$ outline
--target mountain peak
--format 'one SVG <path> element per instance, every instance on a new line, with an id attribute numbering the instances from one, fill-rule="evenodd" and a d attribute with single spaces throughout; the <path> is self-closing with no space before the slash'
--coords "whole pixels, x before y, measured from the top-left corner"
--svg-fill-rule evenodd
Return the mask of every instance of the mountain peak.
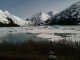
<path id="1" fill-rule="evenodd" d="M 10 15 L 10 14 L 7 10 L 3 13 L 8 14 Z"/>
<path id="2" fill-rule="evenodd" d="M 37 14 L 44 14 L 44 12 L 42 11 Z"/>
<path id="3" fill-rule="evenodd" d="M 35 16 L 42 16 L 43 18 L 44 15 L 48 15 L 48 14 L 44 12 L 40 12 L 34 15 Z"/>
<path id="4" fill-rule="evenodd" d="M 74 4 L 72 5 L 75 5 L 80 6 L 80 1 Z"/>
<path id="5" fill-rule="evenodd" d="M 3 13 L 2 9 L 1 11 L 0 9 L 0 13 Z"/>
<path id="6" fill-rule="evenodd" d="M 51 18 L 48 20 L 47 19 L 47 24 L 52 25 L 56 24 L 61 25 L 75 25 L 80 24 L 80 2 L 76 2 L 78 3 L 75 3 L 68 8 L 61 12 L 55 15 Z"/>
<path id="7" fill-rule="evenodd" d="M 18 17 L 9 13 L 7 10 L 4 12 L 1 10 L 0 11 L 0 25 L 3 26 L 9 26 L 9 24 L 12 24 L 12 26 L 16 26 L 14 25 L 19 26 L 28 25 L 29 22 L 21 19 L 21 18 Z"/>
<path id="8" fill-rule="evenodd" d="M 40 12 L 32 16 L 31 20 L 33 21 L 37 21 L 41 22 L 45 21 L 51 17 L 46 13 L 44 12 Z"/>
<path id="9" fill-rule="evenodd" d="M 39 14 L 41 20 L 45 21 L 46 20 L 51 17 L 46 13 L 42 12 L 40 12 L 40 16 Z"/>
<path id="10" fill-rule="evenodd" d="M 58 11 L 54 11 L 46 12 L 46 13 L 41 11 L 41 12 L 38 13 L 32 16 L 32 18 L 30 19 L 34 25 L 35 23 L 36 25 L 42 23 L 40 24 L 45 24 L 45 20 L 46 21 L 50 18 L 54 16 L 57 12 Z"/>
<path id="11" fill-rule="evenodd" d="M 52 17 L 59 12 L 55 11 L 51 11 L 47 13 Z"/>

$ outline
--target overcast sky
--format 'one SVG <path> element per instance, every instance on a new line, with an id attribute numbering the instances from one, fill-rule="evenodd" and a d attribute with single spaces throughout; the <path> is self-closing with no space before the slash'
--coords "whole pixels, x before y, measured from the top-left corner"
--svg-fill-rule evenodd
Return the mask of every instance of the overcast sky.
<path id="1" fill-rule="evenodd" d="M 0 9 L 4 11 L 7 10 L 11 13 L 24 19 L 28 17 L 31 17 L 32 15 L 37 13 L 41 11 L 46 12 L 54 10 L 55 11 L 59 11 L 63 10 L 68 7 L 72 4 L 76 2 L 80 1 L 80 0 L 0 0 Z"/>

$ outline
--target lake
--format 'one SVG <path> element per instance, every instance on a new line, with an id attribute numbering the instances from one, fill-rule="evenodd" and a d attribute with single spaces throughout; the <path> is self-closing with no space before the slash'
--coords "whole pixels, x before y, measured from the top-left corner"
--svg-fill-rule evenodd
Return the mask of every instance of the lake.
<path id="1" fill-rule="evenodd" d="M 21 42 L 26 41 L 32 39 L 36 41 L 40 40 L 42 37 L 43 40 L 47 39 L 45 40 L 57 41 L 65 39 L 65 40 L 70 41 L 70 40 L 74 42 L 76 41 L 80 41 L 80 26 L 62 26 L 56 25 L 54 26 L 34 26 L 20 27 L 1 27 L 0 30 L 0 43 L 4 41 L 13 42 Z"/>

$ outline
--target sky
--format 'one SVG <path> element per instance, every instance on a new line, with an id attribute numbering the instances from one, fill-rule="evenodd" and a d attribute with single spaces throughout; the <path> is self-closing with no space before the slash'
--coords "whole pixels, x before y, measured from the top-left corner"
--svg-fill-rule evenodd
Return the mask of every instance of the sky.
<path id="1" fill-rule="evenodd" d="M 42 11 L 43 12 L 56 11 L 60 12 L 60 11 L 64 10 L 64 9 L 69 7 L 71 5 L 76 2 L 79 2 L 80 0 L 0 0 L 0 9 L 4 11 L 6 10 L 10 12 L 11 14 L 21 17 L 23 19 L 29 18 L 33 15 L 37 13 Z"/>

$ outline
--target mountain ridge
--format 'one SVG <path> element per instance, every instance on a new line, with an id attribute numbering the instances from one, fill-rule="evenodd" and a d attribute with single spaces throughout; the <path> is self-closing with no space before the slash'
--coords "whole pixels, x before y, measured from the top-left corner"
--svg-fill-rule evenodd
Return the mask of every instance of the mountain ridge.
<path id="1" fill-rule="evenodd" d="M 68 8 L 67 8 L 61 12 L 55 15 L 51 18 L 46 21 L 46 24 L 49 25 L 76 25 L 80 24 L 80 2 L 76 2 L 78 3 L 75 3 Z"/>
<path id="2" fill-rule="evenodd" d="M 22 19 L 16 16 L 11 14 L 7 11 L 3 12 L 4 11 L 0 10 L 0 26 L 3 27 L 8 27 L 12 26 L 10 27 L 21 26 L 28 25 L 29 21 L 22 20 Z"/>
<path id="3" fill-rule="evenodd" d="M 44 12 L 40 12 L 32 16 L 30 19 L 31 20 L 33 25 L 43 25 L 45 21 L 54 16 L 56 13 L 53 13 L 56 11 L 51 11 L 46 13 Z"/>

